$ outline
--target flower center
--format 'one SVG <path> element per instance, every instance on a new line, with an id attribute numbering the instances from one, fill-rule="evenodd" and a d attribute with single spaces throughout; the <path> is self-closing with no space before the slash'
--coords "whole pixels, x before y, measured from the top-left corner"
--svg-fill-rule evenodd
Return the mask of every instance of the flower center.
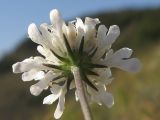
<path id="1" fill-rule="evenodd" d="M 45 66 L 50 67 L 54 69 L 57 69 L 62 71 L 62 77 L 66 77 L 67 79 L 67 87 L 68 91 L 69 89 L 70 84 L 74 78 L 73 77 L 73 73 L 72 75 L 71 68 L 72 66 L 76 66 L 80 68 L 80 72 L 82 77 L 82 80 L 88 84 L 89 86 L 93 88 L 97 91 L 97 89 L 93 83 L 88 79 L 87 75 L 91 75 L 100 76 L 92 70 L 95 68 L 106 68 L 106 66 L 98 64 L 93 64 L 92 62 L 92 58 L 95 54 L 97 50 L 97 48 L 95 48 L 90 52 L 88 53 L 84 52 L 83 47 L 84 49 L 84 36 L 82 39 L 79 48 L 75 50 L 76 49 L 72 50 L 65 35 L 64 36 L 64 41 L 67 51 L 67 55 L 66 57 L 62 57 L 60 56 L 52 50 L 51 50 L 54 55 L 61 61 L 61 64 L 59 65 L 44 64 Z"/>

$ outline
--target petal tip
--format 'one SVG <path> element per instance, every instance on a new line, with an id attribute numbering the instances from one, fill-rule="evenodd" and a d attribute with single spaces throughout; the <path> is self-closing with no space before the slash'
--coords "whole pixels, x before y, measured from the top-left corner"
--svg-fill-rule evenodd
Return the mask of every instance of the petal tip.
<path id="1" fill-rule="evenodd" d="M 20 63 L 18 62 L 12 65 L 12 69 L 13 73 L 21 73 L 20 68 Z"/>
<path id="2" fill-rule="evenodd" d="M 117 36 L 121 35 L 120 34 L 120 29 L 118 25 L 112 25 L 111 27 L 110 25 L 110 30 L 115 33 L 116 33 Z"/>
<path id="3" fill-rule="evenodd" d="M 37 96 L 42 92 L 42 90 L 39 86 L 35 85 L 33 85 L 30 87 L 30 91 L 32 95 Z"/>
<path id="4" fill-rule="evenodd" d="M 43 104 L 53 104 L 50 102 L 52 101 L 47 98 L 49 97 L 45 97 L 43 100 Z"/>
<path id="5" fill-rule="evenodd" d="M 104 92 L 102 93 L 101 94 L 100 98 L 101 96 L 101 100 L 103 103 L 104 104 L 109 108 L 111 108 L 114 104 L 114 99 L 111 93 Z"/>
<path id="6" fill-rule="evenodd" d="M 39 31 L 35 23 L 31 23 L 28 27 L 28 33 L 29 37 L 33 42 L 36 35 L 37 36 L 39 33 Z"/>
<path id="7" fill-rule="evenodd" d="M 34 29 L 38 29 L 37 28 L 35 23 L 31 23 L 28 27 L 28 34 L 30 35 L 33 31 Z"/>
<path id="8" fill-rule="evenodd" d="M 55 120 L 56 119 L 60 119 L 61 115 L 62 117 L 63 112 L 62 112 L 58 111 L 60 112 L 55 112 L 54 115 Z"/>
<path id="9" fill-rule="evenodd" d="M 56 20 L 60 18 L 61 18 L 60 12 L 56 9 L 54 9 L 50 11 L 50 19 L 52 24 L 54 24 L 54 20 Z"/>
<path id="10" fill-rule="evenodd" d="M 135 58 L 134 57 L 134 61 L 132 65 L 132 71 L 133 73 L 137 73 L 140 72 L 142 65 L 139 59 Z"/>

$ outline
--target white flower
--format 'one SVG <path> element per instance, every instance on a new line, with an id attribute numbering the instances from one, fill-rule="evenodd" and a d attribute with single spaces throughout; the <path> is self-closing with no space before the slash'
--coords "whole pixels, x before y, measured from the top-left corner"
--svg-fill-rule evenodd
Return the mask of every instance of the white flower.
<path id="1" fill-rule="evenodd" d="M 130 58 L 132 54 L 132 50 L 128 48 L 123 48 L 115 52 L 111 48 L 112 44 L 113 44 L 120 33 L 119 27 L 115 25 L 111 26 L 109 30 L 103 25 L 99 25 L 98 30 L 96 28 L 100 22 L 98 18 L 94 19 L 87 17 L 86 16 L 84 24 L 80 18 L 78 18 L 74 21 L 68 22 L 67 26 L 61 16 L 58 10 L 51 10 L 50 15 L 51 25 L 45 23 L 41 24 L 39 28 L 33 23 L 29 25 L 28 30 L 29 36 L 33 42 L 39 44 L 37 48 L 38 52 L 45 57 L 34 57 L 28 58 L 21 62 L 18 62 L 13 65 L 13 73 L 22 73 L 22 81 L 28 81 L 35 80 L 38 82 L 30 87 L 30 93 L 36 96 L 40 94 L 44 90 L 50 88 L 51 94 L 43 99 L 43 104 L 51 104 L 57 100 L 59 100 L 54 116 L 57 120 L 60 118 L 64 110 L 65 98 L 66 93 L 71 89 L 75 88 L 74 79 L 71 69 L 72 66 L 77 66 L 80 68 L 84 86 L 87 98 L 91 102 L 97 102 L 99 105 L 104 104 L 110 108 L 114 103 L 112 94 L 107 91 L 107 85 L 110 84 L 113 78 L 112 77 L 111 68 L 114 67 L 130 72 L 135 72 L 139 71 L 140 67 L 140 61 L 136 58 Z M 76 100 L 78 100 L 78 95 L 75 89 Z"/>

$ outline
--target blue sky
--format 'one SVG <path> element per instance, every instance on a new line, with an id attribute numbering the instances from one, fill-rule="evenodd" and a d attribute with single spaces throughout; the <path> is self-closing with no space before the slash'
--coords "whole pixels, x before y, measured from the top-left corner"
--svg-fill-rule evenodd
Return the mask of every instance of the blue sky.
<path id="1" fill-rule="evenodd" d="M 60 10 L 62 15 L 65 20 L 73 18 L 80 16 L 84 14 L 94 13 L 100 11 L 107 11 L 123 9 L 132 8 L 156 7 L 160 6 L 160 0 L 76 0 L 25 0 L 0 0 L 0 42 L 1 40 L 0 49 L 0 56 L 12 50 L 16 47 L 15 46 L 21 42 L 26 35 L 27 37 L 27 29 L 29 24 L 33 22 L 37 24 L 39 24 L 45 22 L 49 22 L 49 14 L 50 10 L 56 8 Z"/>

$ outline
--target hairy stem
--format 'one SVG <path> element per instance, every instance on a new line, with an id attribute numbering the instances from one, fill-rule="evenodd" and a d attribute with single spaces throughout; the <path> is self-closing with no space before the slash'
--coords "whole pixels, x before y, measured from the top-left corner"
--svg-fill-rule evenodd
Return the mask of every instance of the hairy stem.
<path id="1" fill-rule="evenodd" d="M 85 120 L 92 120 L 92 118 L 88 103 L 88 101 L 87 101 L 85 93 L 83 84 L 81 76 L 80 69 L 79 68 L 74 66 L 73 68 L 72 66 L 72 72 L 74 76 L 76 88 L 77 90 L 78 96 L 80 103 L 83 115 L 84 115 Z"/>

